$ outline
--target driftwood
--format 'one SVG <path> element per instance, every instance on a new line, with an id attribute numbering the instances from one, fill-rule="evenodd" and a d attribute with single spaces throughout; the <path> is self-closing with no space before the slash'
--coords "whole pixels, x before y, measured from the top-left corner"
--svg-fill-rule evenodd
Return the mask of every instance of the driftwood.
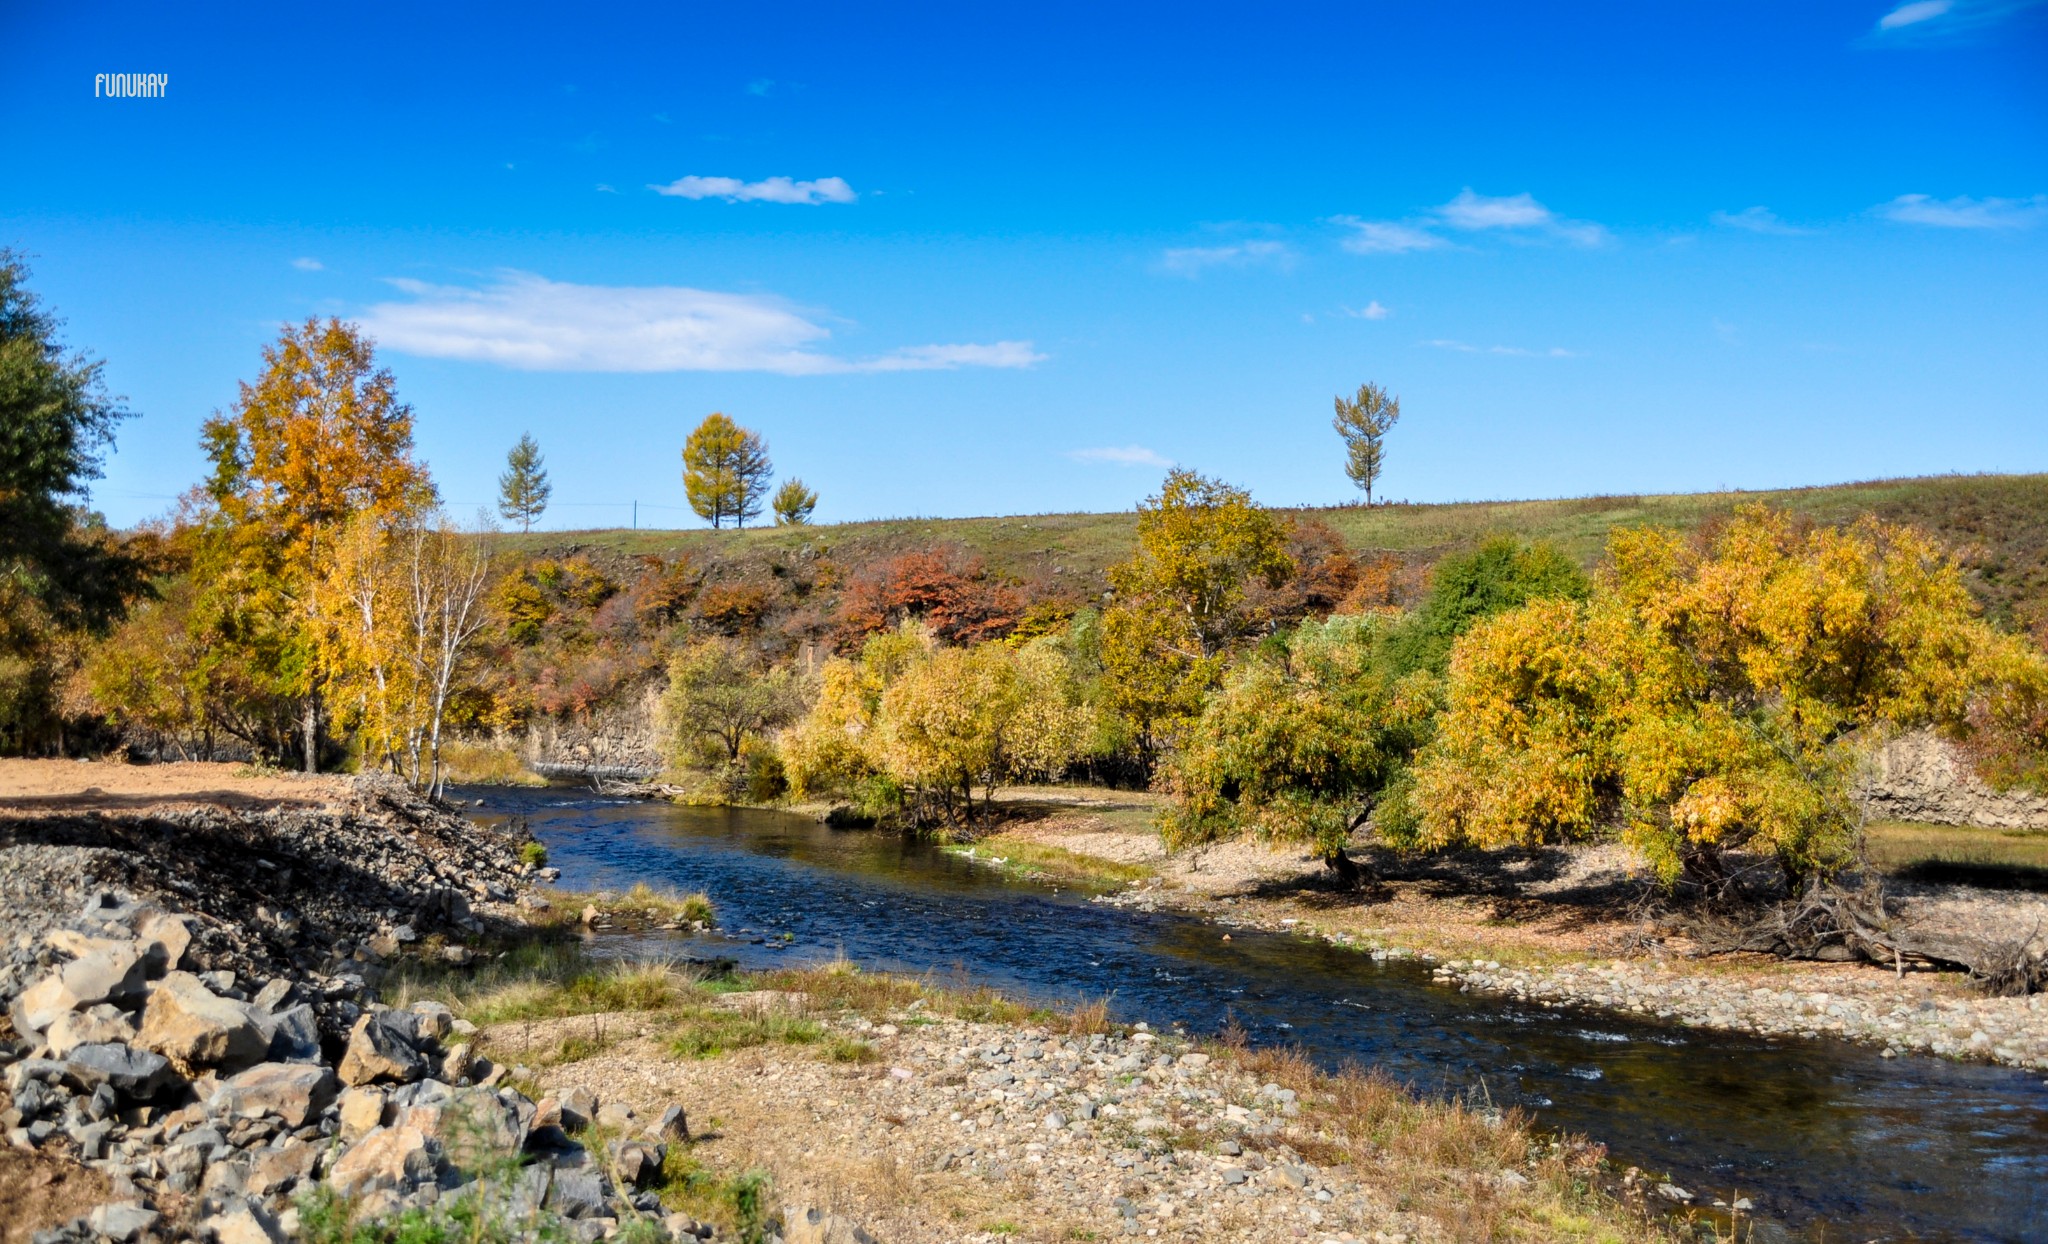
<path id="1" fill-rule="evenodd" d="M 1937 934 L 1902 926 L 1891 916 L 1881 884 L 1870 883 L 1857 890 L 1822 884 L 1810 885 L 1803 894 L 1774 905 L 1746 919 L 1717 916 L 1700 921 L 1689 930 L 1694 941 L 1708 953 L 1743 951 L 1822 961 L 1867 961 L 1902 968 L 1908 963 L 1967 973 L 1982 991 L 1997 996 L 2030 995 L 2048 986 L 2048 948 L 2035 948 L 2039 927 L 2020 940 L 1997 940 Z"/>

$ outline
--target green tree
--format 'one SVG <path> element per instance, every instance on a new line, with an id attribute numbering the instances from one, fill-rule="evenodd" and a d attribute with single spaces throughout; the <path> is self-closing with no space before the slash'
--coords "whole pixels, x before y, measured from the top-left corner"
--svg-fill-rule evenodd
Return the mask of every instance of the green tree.
<path id="1" fill-rule="evenodd" d="M 55 337 L 60 323 L 25 286 L 27 268 L 15 253 L 0 249 L 0 648 L 30 646 L 38 621 L 60 629 L 102 629 L 120 617 L 127 601 L 143 590 L 141 561 L 97 529 L 83 508 L 87 482 L 101 475 L 101 455 L 111 445 L 116 424 L 131 414 L 104 390 L 102 362 L 65 352 Z"/>
<path id="2" fill-rule="evenodd" d="M 525 433 L 507 454 L 507 469 L 499 478 L 499 513 L 505 520 L 520 522 L 522 531 L 530 531 L 531 525 L 546 509 L 551 493 L 551 486 L 537 442 Z"/>
<path id="3" fill-rule="evenodd" d="M 807 525 L 816 506 L 818 498 L 816 492 L 806 487 L 799 478 L 793 477 L 784 482 L 775 494 L 772 503 L 777 525 Z"/>
<path id="4" fill-rule="evenodd" d="M 1400 417 L 1399 399 L 1380 386 L 1368 382 L 1361 385 L 1353 398 L 1336 397 L 1333 425 L 1345 442 L 1347 452 L 1346 473 L 1365 494 L 1367 504 L 1371 504 L 1373 488 L 1382 471 L 1384 456 L 1383 438 Z"/>
<path id="5" fill-rule="evenodd" d="M 1453 643 L 1481 619 L 1543 599 L 1562 598 L 1583 600 L 1591 593 L 1591 580 L 1569 556 L 1548 542 L 1524 543 L 1510 534 L 1489 537 L 1474 551 L 1445 557 L 1431 571 L 1429 595 L 1415 612 L 1407 616 L 1388 640 L 1384 655 L 1398 674 L 1424 669 L 1441 675 L 1446 670 Z"/>
<path id="6" fill-rule="evenodd" d="M 729 520 L 736 528 L 760 514 L 772 468 L 765 443 L 758 433 L 743 428 L 721 412 L 707 416 L 687 439 L 682 452 L 687 499 L 694 511 L 720 529 Z"/>
<path id="7" fill-rule="evenodd" d="M 733 639 L 712 638 L 689 647 L 674 657 L 669 665 L 669 686 L 662 702 L 672 729 L 677 759 L 687 762 L 700 750 L 714 750 L 725 764 L 737 764 L 748 741 L 792 720 L 801 707 L 794 678 L 788 667 L 768 668 Z"/>

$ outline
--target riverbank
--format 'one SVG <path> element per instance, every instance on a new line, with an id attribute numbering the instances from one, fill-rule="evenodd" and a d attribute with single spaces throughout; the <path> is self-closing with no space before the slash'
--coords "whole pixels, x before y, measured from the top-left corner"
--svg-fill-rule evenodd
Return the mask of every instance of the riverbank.
<path id="1" fill-rule="evenodd" d="M 576 927 L 680 928 L 709 912 L 687 898 L 662 906 L 628 894 L 610 909 L 579 895 L 576 914 L 526 886 L 543 871 L 517 835 L 486 830 L 383 779 L 304 778 L 217 766 L 85 766 L 50 764 L 0 771 L 0 884 L 6 884 L 0 1113 L 0 1240 L 129 1244 L 190 1239 L 276 1244 L 285 1240 L 744 1239 L 775 1242 L 1065 1240 L 1134 1235 L 1217 1240 L 1664 1239 L 1652 1203 L 1604 1194 L 1598 1146 L 1536 1138 L 1516 1117 L 1418 1098 L 1372 1076 L 1326 1076 L 1294 1056 L 1195 1044 L 1176 1034 L 1109 1028 L 1099 1007 L 1055 1015 L 1000 998 L 833 968 L 721 981 L 658 965 L 603 969 L 580 958 Z"/>
<path id="2" fill-rule="evenodd" d="M 974 842 L 975 855 L 997 867 L 1026 851 L 1058 852 L 1075 879 L 1144 869 L 1148 878 L 1119 884 L 1096 901 L 1142 909 L 1169 908 L 1208 919 L 1224 937 L 1234 927 L 1310 936 L 1371 955 L 1418 958 L 1432 963 L 1445 985 L 1553 1005 L 1609 1009 L 1698 1027 L 1769 1035 L 1850 1040 L 1888 1050 L 2048 1070 L 2048 996 L 1987 998 L 1954 973 L 1853 963 L 1799 962 L 1752 954 L 1702 955 L 1677 929 L 1631 910 L 1647 890 L 1642 870 L 1625 851 L 1610 847 L 1467 853 L 1450 860 L 1371 859 L 1382 879 L 1365 892 L 1347 891 L 1314 856 L 1239 839 L 1168 855 L 1148 823 L 1155 796 L 1073 788 L 1016 793 L 1038 811 Z M 1954 885 L 1894 882 L 1897 919 L 1924 929 L 2023 938 L 2048 927 L 2048 896 Z"/>

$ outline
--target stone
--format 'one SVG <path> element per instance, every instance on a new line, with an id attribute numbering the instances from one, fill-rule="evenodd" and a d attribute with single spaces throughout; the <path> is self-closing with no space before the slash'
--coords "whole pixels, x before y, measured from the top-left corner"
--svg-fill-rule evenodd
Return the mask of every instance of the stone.
<path id="1" fill-rule="evenodd" d="M 450 1047 L 442 1057 L 440 1068 L 440 1078 L 453 1083 L 463 1081 L 469 1077 L 472 1067 L 472 1048 L 467 1042 L 458 1042 Z"/>
<path id="2" fill-rule="evenodd" d="M 1222 1173 L 1223 1185 L 1232 1187 L 1244 1184 L 1249 1180 L 1249 1173 L 1241 1168 L 1227 1168 Z"/>
<path id="3" fill-rule="evenodd" d="M 321 1153 L 321 1147 L 293 1137 L 288 1137 L 276 1147 L 253 1151 L 246 1190 L 252 1195 L 267 1198 L 289 1191 L 296 1186 L 302 1186 L 310 1180 Z"/>
<path id="4" fill-rule="evenodd" d="M 577 1087 L 569 1090 L 560 1096 L 558 1103 L 562 1128 L 572 1132 L 588 1127 L 595 1118 L 598 1110 L 597 1097 L 588 1089 Z"/>
<path id="5" fill-rule="evenodd" d="M 386 1104 L 385 1094 L 377 1089 L 362 1087 L 350 1087 L 342 1090 L 338 1099 L 338 1111 L 341 1134 L 345 1140 L 352 1140 L 382 1125 Z"/>
<path id="6" fill-rule="evenodd" d="M 665 1161 L 667 1150 L 665 1145 L 630 1139 L 611 1142 L 607 1149 L 613 1171 L 631 1188 L 642 1187 L 656 1176 Z"/>
<path id="7" fill-rule="evenodd" d="M 431 1001 L 419 1001 L 412 1004 L 410 1011 L 416 1018 L 414 1025 L 415 1041 L 423 1043 L 437 1043 L 450 1034 L 453 1024 L 453 1013 L 443 1004 Z"/>
<path id="8" fill-rule="evenodd" d="M 135 929 L 145 949 L 145 956 L 153 971 L 163 973 L 179 969 L 194 935 L 194 924 L 190 916 L 156 912 L 140 918 Z"/>
<path id="9" fill-rule="evenodd" d="M 231 1071 L 263 1061 L 272 1036 L 261 1021 L 261 1014 L 245 1003 L 216 996 L 195 975 L 175 970 L 151 987 L 137 1044 L 167 1057 L 181 1071 L 190 1076 L 209 1066 Z"/>
<path id="10" fill-rule="evenodd" d="M 690 1136 L 686 1112 L 680 1105 L 670 1105 L 663 1112 L 655 1124 L 648 1130 L 658 1138 L 677 1141 L 687 1141 Z"/>
<path id="11" fill-rule="evenodd" d="M 303 1126 L 309 1118 L 315 1117 L 333 1095 L 335 1084 L 332 1072 L 319 1064 L 265 1063 L 239 1073 L 224 1081 L 207 1102 L 207 1112 L 217 1118 L 275 1118 L 291 1129 Z"/>
<path id="12" fill-rule="evenodd" d="M 83 1011 L 70 1011 L 58 1016 L 48 1027 L 44 1034 L 44 1043 L 51 1057 L 63 1059 L 77 1046 L 86 1044 L 129 1043 L 137 1036 L 136 1028 L 127 1016 L 111 1005 L 100 1004 Z"/>
<path id="13" fill-rule="evenodd" d="M 877 1244 L 874 1237 L 850 1220 L 814 1207 L 800 1209 L 792 1206 L 784 1210 L 782 1236 L 786 1244 Z"/>
<path id="14" fill-rule="evenodd" d="M 450 1089 L 436 1082 L 427 1082 L 415 1087 L 439 1090 L 430 1095 L 423 1094 L 405 1103 L 400 1100 L 407 1090 L 392 1095 L 394 1110 L 392 1126 L 410 1126 L 418 1129 L 445 1151 L 482 1149 L 495 1152 L 517 1151 L 524 1147 L 531 1117 L 490 1089 L 475 1087 Z"/>
<path id="15" fill-rule="evenodd" d="M 119 1242 L 130 1241 L 153 1228 L 160 1219 L 160 1214 L 137 1202 L 117 1202 L 101 1205 L 92 1210 L 87 1218 L 88 1225 L 97 1234 Z"/>
<path id="16" fill-rule="evenodd" d="M 286 977 L 277 977 L 268 982 L 252 999 L 252 1004 L 267 1012 L 275 1012 L 292 995 L 293 983 Z"/>
<path id="17" fill-rule="evenodd" d="M 638 1116 L 631 1106 L 623 1102 L 613 1101 L 603 1104 L 598 1110 L 595 1117 L 599 1126 L 611 1131 L 629 1131 Z"/>
<path id="18" fill-rule="evenodd" d="M 602 1178 L 596 1170 L 586 1168 L 576 1169 L 557 1169 L 547 1196 L 546 1207 L 563 1217 L 574 1219 L 594 1218 L 602 1214 L 605 1204 L 605 1192 Z"/>
<path id="19" fill-rule="evenodd" d="M 1691 1192 L 1680 1187 L 1669 1183 L 1660 1183 L 1656 1190 L 1658 1194 L 1668 1200 L 1681 1203 L 1693 1201 L 1694 1197 Z"/>
<path id="20" fill-rule="evenodd" d="M 161 1055 L 124 1044 L 106 1043 L 81 1045 L 72 1050 L 63 1062 L 65 1079 L 89 1094 L 104 1084 L 110 1086 L 119 1093 L 132 1098 L 149 1098 L 175 1079 L 169 1061 Z"/>
<path id="21" fill-rule="evenodd" d="M 359 1196 L 377 1191 L 388 1191 L 407 1194 L 434 1175 L 435 1162 L 425 1135 L 414 1127 L 382 1127 L 369 1132 L 342 1154 L 329 1171 L 326 1182 L 342 1197 Z"/>
<path id="22" fill-rule="evenodd" d="M 420 1079 L 425 1070 L 424 1062 L 396 1025 L 384 1021 L 390 1012 L 362 1016 L 352 1029 L 345 1054 L 338 1070 L 339 1077 L 344 1083 L 357 1086 L 380 1082 L 409 1083 Z"/>
<path id="23" fill-rule="evenodd" d="M 208 1149 L 203 1146 L 174 1146 L 163 1151 L 158 1157 L 163 1173 L 163 1185 L 169 1191 L 189 1194 L 197 1191 L 203 1178 L 209 1158 Z"/>
<path id="24" fill-rule="evenodd" d="M 468 966 L 475 958 L 474 952 L 468 947 L 460 945 L 447 945 L 442 948 L 440 952 L 442 959 L 453 966 Z"/>
<path id="25" fill-rule="evenodd" d="M 303 1003 L 272 1014 L 272 1034 L 265 1061 L 273 1063 L 313 1063 L 321 1061 L 320 1037 L 316 1015 L 311 1006 Z"/>
<path id="26" fill-rule="evenodd" d="M 261 1207 L 247 1202 L 241 1202 L 222 1212 L 206 1219 L 199 1225 L 200 1238 L 210 1238 L 217 1244 L 283 1244 L 290 1238 L 278 1220 Z"/>

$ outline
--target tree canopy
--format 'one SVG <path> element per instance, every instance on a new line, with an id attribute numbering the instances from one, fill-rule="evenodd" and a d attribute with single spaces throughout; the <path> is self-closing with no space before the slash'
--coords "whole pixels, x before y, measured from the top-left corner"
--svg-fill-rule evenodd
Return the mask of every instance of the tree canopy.
<path id="1" fill-rule="evenodd" d="M 538 444 L 530 434 L 524 433 L 507 455 L 507 469 L 499 477 L 498 513 L 509 522 L 519 522 L 522 531 L 530 531 L 532 524 L 546 509 L 552 490 Z"/>
<path id="2" fill-rule="evenodd" d="M 694 511 L 720 529 L 728 522 L 743 528 L 746 521 L 760 515 L 772 469 L 766 446 L 759 434 L 744 428 L 720 412 L 707 416 L 687 439 L 682 452 L 686 496 Z"/>
<path id="3" fill-rule="evenodd" d="M 1384 467 L 1384 436 L 1400 418 L 1400 400 L 1380 386 L 1369 382 L 1361 385 L 1352 399 L 1339 395 L 1334 400 L 1335 414 L 1332 425 L 1344 440 L 1347 453 L 1346 474 L 1365 494 L 1367 504 L 1371 503 L 1373 489 Z"/>

